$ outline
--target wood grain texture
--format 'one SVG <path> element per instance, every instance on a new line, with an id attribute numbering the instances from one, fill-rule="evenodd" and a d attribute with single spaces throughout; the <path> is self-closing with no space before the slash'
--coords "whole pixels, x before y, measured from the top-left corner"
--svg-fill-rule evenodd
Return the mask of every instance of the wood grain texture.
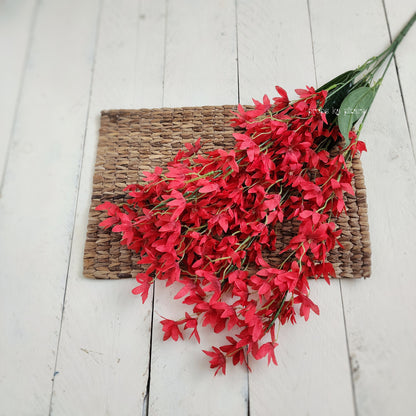
<path id="1" fill-rule="evenodd" d="M 410 136 L 412 140 L 412 149 L 416 160 L 416 101 L 414 97 L 416 97 L 416 90 L 415 75 L 416 65 L 414 59 L 415 59 L 416 29 L 413 27 L 404 39 L 395 54 L 395 62 L 400 82 L 402 98 L 406 112 L 407 119 Z M 397 7 L 397 2 L 390 0 L 386 0 L 385 3 L 388 22 L 392 39 L 396 36 L 413 13 L 416 13 L 416 7 L 413 0 L 400 0 L 400 7 Z"/>
<path id="2" fill-rule="evenodd" d="M 0 100 L 0 194 L 3 181 L 3 176 L 8 153 L 9 144 L 15 118 L 15 113 L 21 91 L 23 86 L 22 83 L 28 49 L 30 45 L 32 27 L 36 16 L 36 0 L 26 0 L 17 2 L 13 0 L 5 0 L 0 3 L 0 54 L 2 61 L 2 65 L 0 65 L 0 89 L 2 96 Z"/>
<path id="3" fill-rule="evenodd" d="M 290 98 L 296 97 L 295 89 L 315 84 L 315 77 L 312 44 L 310 33 L 307 4 L 304 0 L 284 1 L 265 0 L 259 1 L 242 0 L 237 2 L 239 79 L 241 104 L 251 104 L 253 98 L 260 100 L 265 93 L 271 97 L 276 97 L 275 85 L 279 85 L 287 91 Z"/>
<path id="4" fill-rule="evenodd" d="M 164 106 L 179 106 L 184 103 L 193 106 L 203 103 L 207 105 L 223 104 L 237 101 L 237 89 L 235 19 L 234 1 L 230 0 L 200 1 L 183 0 L 168 2 L 167 17 L 165 82 L 164 87 Z M 156 282 L 151 367 L 149 406 L 149 416 L 190 414 L 197 416 L 226 415 L 242 415 L 247 413 L 247 379 L 246 370 L 242 368 L 231 369 L 226 377 L 214 377 L 209 368 L 208 357 L 200 350 L 207 349 L 215 342 L 208 330 L 201 331 L 201 345 L 189 340 L 183 342 L 163 341 L 162 327 L 159 322 L 162 316 L 172 319 L 177 319 L 184 315 L 184 306 L 179 301 L 173 302 L 172 288 L 165 289 L 164 282 Z"/>
<path id="5" fill-rule="evenodd" d="M 412 0 L 353 0 L 265 1 L 227 0 L 202 1 L 182 0 L 90 0 L 0 0 L 0 165 L 7 158 L 0 210 L 0 415 L 146 415 L 158 416 L 171 415 L 247 415 L 250 401 L 250 415 L 347 415 L 368 416 L 413 415 L 415 407 L 416 330 L 412 318 L 416 312 L 414 267 L 412 261 L 416 254 L 414 202 L 416 198 L 414 56 L 416 27 L 412 28 L 397 52 L 397 67 L 401 85 L 400 90 L 395 67 L 390 68 L 361 133 L 370 151 L 362 157 L 368 194 L 374 268 L 371 279 L 326 286 L 325 282 L 312 282 L 312 297 L 320 304 L 321 316 L 281 330 L 277 369 L 261 361 L 252 363 L 253 372 L 248 375 L 243 368 L 230 368 L 227 377 L 214 377 L 201 350 L 216 342 L 204 331 L 201 346 L 192 341 L 163 343 L 159 315 L 174 318 L 183 315 L 182 305 L 172 303 L 169 290 L 157 287 L 153 324 L 153 341 L 150 355 L 151 304 L 143 305 L 130 292 L 135 281 L 95 281 L 82 278 L 82 261 L 96 147 L 100 111 L 119 107 L 130 108 L 236 104 L 239 90 L 242 104 L 272 92 L 275 82 L 290 90 L 309 84 L 322 83 L 384 49 L 389 42 L 388 25 L 393 37 L 416 9 Z M 146 386 L 151 359 L 150 391 Z M 308 8 L 313 26 L 309 31 Z"/>
<path id="6" fill-rule="evenodd" d="M 321 315 L 312 317 L 307 324 L 299 324 L 295 327 L 285 327 L 280 331 L 276 353 L 279 365 L 267 367 L 264 363 L 250 362 L 254 372 L 249 374 L 250 414 L 257 416 L 282 412 L 286 414 L 336 415 L 354 415 L 352 389 L 348 363 L 348 355 L 339 286 L 339 282 L 333 282 L 329 288 L 322 282 L 311 282 L 311 298 L 321 307 Z M 293 89 L 315 84 L 314 61 L 307 3 L 303 1 L 295 1 L 290 3 L 283 1 L 244 1 L 238 3 L 239 38 L 240 88 L 241 96 L 244 101 L 248 99 L 248 91 L 260 98 L 265 88 L 264 79 L 270 86 L 277 84 L 287 89 L 291 98 L 295 98 Z"/>
<path id="7" fill-rule="evenodd" d="M 130 293 L 136 281 L 107 282 L 103 286 L 83 277 L 83 253 L 99 124 L 100 111 L 104 108 L 133 108 L 141 106 L 161 105 L 164 39 L 163 33 L 164 27 L 163 1 L 143 2 L 125 0 L 116 2 L 104 1 L 100 22 L 83 164 L 69 274 L 59 354 L 57 363 L 52 404 L 52 414 L 61 415 L 87 414 L 92 415 L 128 415 L 141 414 L 147 386 L 152 302 L 142 305 L 139 298 Z M 153 33 L 151 49 L 142 34 L 149 32 Z"/>
<path id="8" fill-rule="evenodd" d="M 367 118 L 361 136 L 367 144 L 368 152 L 362 158 L 368 189 L 369 214 L 374 266 L 372 278 L 359 285 L 341 281 L 357 410 L 360 415 L 370 415 L 412 414 L 416 401 L 413 393 L 416 386 L 415 368 L 416 364 L 414 352 L 416 345 L 415 325 L 408 320 L 416 311 L 414 296 L 416 284 L 412 262 L 416 254 L 414 202 L 416 198 L 415 166 L 394 65 L 388 72 Z M 332 76 L 332 70 L 324 65 L 332 58 L 346 69 L 358 58 L 362 61 L 380 51 L 390 42 L 383 8 L 379 1 L 361 2 L 350 2 L 344 11 L 344 18 L 337 22 L 337 28 L 333 37 L 331 54 L 326 44 L 328 40 L 324 25 L 336 11 L 333 2 L 325 1 L 320 8 L 312 6 L 312 11 L 315 42 L 320 53 L 317 57 L 317 78 L 323 81 Z M 414 29 L 406 41 L 414 44 L 415 34 Z M 358 30 L 351 31 L 350 27 L 365 28 L 365 36 Z M 405 24 L 413 11 L 409 11 L 400 26 Z M 333 51 L 339 51 L 334 58 Z"/>
<path id="9" fill-rule="evenodd" d="M 174 0 L 167 2 L 166 52 L 163 106 L 169 107 L 234 104 L 237 100 L 237 72 L 236 49 L 235 9 L 233 0 L 216 0 L 208 2 L 199 0 Z"/>
<path id="10" fill-rule="evenodd" d="M 88 106 L 95 42 L 98 1 L 73 1 L 69 3 L 46 0 L 40 3 L 24 80 L 24 85 L 16 118 L 0 205 L 1 217 L 0 261 L 2 277 L 0 281 L 1 305 L 1 331 L 5 340 L 0 343 L 0 355 L 2 359 L 0 384 L 2 415 L 48 415 L 53 376 L 74 221 L 82 147 L 84 138 L 86 113 Z"/>
<path id="11" fill-rule="evenodd" d="M 338 282 L 333 282 L 330 287 L 323 281 L 311 282 L 311 298 L 320 306 L 320 316 L 312 315 L 306 323 L 299 317 L 299 322 L 295 325 L 288 324 L 280 329 L 276 354 L 278 366 L 267 365 L 267 360 L 256 361 L 251 360 L 250 364 L 253 371 L 249 374 L 250 384 L 250 415 L 259 416 L 273 414 L 304 415 L 346 416 L 355 415 L 349 369 L 348 356 L 343 328 L 343 316 L 340 301 Z"/>

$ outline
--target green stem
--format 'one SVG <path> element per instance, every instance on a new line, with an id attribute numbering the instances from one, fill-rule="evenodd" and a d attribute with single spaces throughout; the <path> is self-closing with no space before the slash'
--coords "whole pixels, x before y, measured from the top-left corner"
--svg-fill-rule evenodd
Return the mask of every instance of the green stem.
<path id="1" fill-rule="evenodd" d="M 380 87 L 383 80 L 389 68 L 395 52 L 397 48 L 401 42 L 416 20 L 416 14 L 415 12 L 408 22 L 393 41 L 389 47 L 376 58 L 376 64 L 370 73 L 371 77 L 371 82 L 377 72 L 382 68 L 386 61 L 388 61 L 381 75 L 376 82 L 375 86 L 374 84 L 375 95 Z M 365 113 L 361 121 L 358 129 L 357 138 L 361 132 L 365 120 L 371 107 L 372 102 L 369 107 Z"/>
<path id="2" fill-rule="evenodd" d="M 394 54 L 397 48 L 416 20 L 416 13 L 414 13 L 410 19 L 389 46 L 382 52 L 378 55 L 369 59 L 362 65 L 355 70 L 348 71 L 343 74 L 338 76 L 317 89 L 317 91 L 327 90 L 328 93 L 324 107 L 324 111 L 326 111 L 329 124 L 335 124 L 337 117 L 333 115 L 338 111 L 343 100 L 346 97 L 354 90 L 362 86 L 367 86 L 373 88 L 377 91 L 391 62 Z M 376 78 L 378 72 L 386 63 L 387 60 L 387 64 L 380 78 Z M 368 113 L 369 107 L 360 125 L 360 131 L 365 117 Z M 371 87 L 374 79 L 376 79 L 375 86 Z"/>
<path id="3" fill-rule="evenodd" d="M 281 312 L 287 296 L 288 292 L 288 290 L 286 290 L 283 296 L 283 298 L 279 307 L 275 314 L 275 315 L 267 328 L 265 332 L 268 332 L 271 328 L 280 314 L 280 312 Z"/>
<path id="4" fill-rule="evenodd" d="M 416 13 L 414 13 L 410 20 L 408 22 L 400 32 L 393 42 L 392 42 L 391 46 L 393 53 L 397 48 L 397 47 L 400 43 L 416 20 Z"/>

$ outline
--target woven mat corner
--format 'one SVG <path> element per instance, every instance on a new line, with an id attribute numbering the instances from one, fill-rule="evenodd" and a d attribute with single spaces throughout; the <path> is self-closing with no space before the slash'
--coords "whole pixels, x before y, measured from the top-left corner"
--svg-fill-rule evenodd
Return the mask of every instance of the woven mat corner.
<path id="1" fill-rule="evenodd" d="M 120 244 L 120 235 L 101 229 L 98 225 L 107 215 L 102 212 L 95 211 L 95 207 L 106 200 L 122 203 L 127 194 L 123 190 L 127 184 L 136 183 L 141 179 L 141 172 L 151 170 L 157 165 L 164 166 L 185 142 L 192 142 L 201 137 L 202 151 L 208 151 L 218 147 L 232 149 L 233 141 L 233 128 L 228 125 L 234 106 L 208 106 L 198 107 L 103 111 L 101 115 L 101 123 L 93 183 L 93 188 L 84 255 L 84 277 L 99 279 L 117 279 L 134 277 L 143 267 L 136 264 L 140 257 Z M 334 267 L 338 278 L 354 278 L 369 277 L 371 272 L 371 249 L 367 213 L 366 192 L 363 173 L 359 158 L 353 160 L 355 196 L 345 195 L 347 212 L 336 221 L 343 231 L 340 241 L 344 249 L 337 248 L 331 251 L 329 258 Z M 265 253 L 265 258 L 273 264 L 278 264 L 281 260 L 278 253 L 290 240 L 296 231 L 296 225 L 290 222 L 280 225 L 277 231 L 281 237 L 276 245 L 276 252 Z"/>

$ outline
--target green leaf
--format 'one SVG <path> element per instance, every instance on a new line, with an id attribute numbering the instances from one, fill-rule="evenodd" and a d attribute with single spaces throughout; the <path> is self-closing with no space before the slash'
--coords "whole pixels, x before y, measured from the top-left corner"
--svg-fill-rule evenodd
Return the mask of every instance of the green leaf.
<path id="1" fill-rule="evenodd" d="M 361 118 L 366 113 L 373 101 L 376 92 L 374 88 L 366 87 L 361 87 L 356 89 L 355 89 L 343 100 L 339 110 L 338 119 L 338 125 L 341 133 L 345 139 L 347 147 L 350 141 L 348 137 L 349 133 L 355 122 Z"/>
<path id="2" fill-rule="evenodd" d="M 333 79 L 329 81 L 317 89 L 318 92 L 323 90 L 327 90 L 334 86 L 336 86 L 340 84 L 344 84 L 349 82 L 354 79 L 358 72 L 357 70 L 349 70 L 339 75 Z"/>
<path id="3" fill-rule="evenodd" d="M 335 121 L 339 112 L 339 108 L 342 102 L 347 95 L 355 88 L 354 81 L 360 71 L 358 70 L 349 70 L 338 76 L 333 79 L 317 89 L 317 91 L 328 90 L 328 95 L 322 110 L 326 113 L 328 124 L 332 125 Z"/>

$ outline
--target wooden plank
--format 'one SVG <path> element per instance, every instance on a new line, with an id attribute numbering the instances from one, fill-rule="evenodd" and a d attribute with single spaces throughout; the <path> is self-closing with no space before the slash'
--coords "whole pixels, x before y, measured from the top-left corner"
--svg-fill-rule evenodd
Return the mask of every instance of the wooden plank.
<path id="1" fill-rule="evenodd" d="M 44 415 L 49 413 L 51 389 L 61 317 L 74 219 L 79 172 L 95 47 L 96 25 L 99 2 L 75 0 L 70 2 L 45 0 L 40 3 L 13 135 L 0 205 L 0 260 L 2 277 L 0 281 L 2 342 L 0 346 L 2 365 L 0 382 L 2 415 Z"/>
<path id="2" fill-rule="evenodd" d="M 339 281 L 333 282 L 329 288 L 325 281 L 311 282 L 311 297 L 320 306 L 320 316 L 312 315 L 306 323 L 300 317 L 297 324 L 293 326 L 289 324 L 280 328 L 276 356 L 279 366 L 267 365 L 267 360 L 251 360 L 250 364 L 253 371 L 249 374 L 250 386 L 250 415 L 259 416 L 268 414 L 319 415 L 354 415 L 354 409 L 343 321 L 343 316 L 339 292 Z"/>
<path id="3" fill-rule="evenodd" d="M 297 326 L 287 325 L 280 330 L 277 351 L 278 366 L 267 367 L 267 362 L 251 360 L 253 372 L 249 374 L 250 415 L 285 414 L 353 415 L 354 411 L 341 299 L 338 281 L 333 281 L 329 288 L 324 281 L 311 282 L 311 297 L 319 305 L 321 313 L 319 317 L 313 315 L 306 324 L 300 317 Z M 241 102 L 248 102 L 252 95 L 259 100 L 265 92 L 274 97 L 273 87 L 277 84 L 288 90 L 290 98 L 295 98 L 293 89 L 315 84 L 314 62 L 307 3 L 302 1 L 244 1 L 238 3 L 238 23 L 240 83 Z"/>
<path id="4" fill-rule="evenodd" d="M 372 243 L 373 261 L 373 276 L 366 281 L 342 281 L 342 290 L 358 414 L 371 415 L 412 414 L 416 405 L 415 389 L 416 385 L 415 367 L 416 330 L 411 318 L 416 312 L 414 297 L 416 286 L 413 262 L 416 252 L 414 204 L 416 197 L 416 187 L 415 166 L 394 66 L 388 72 L 369 113 L 361 137 L 367 143 L 368 151 L 362 158 L 368 192 L 370 230 Z M 344 71 L 380 52 L 389 44 L 389 39 L 383 7 L 379 1 L 342 3 L 324 0 L 318 7 L 312 3 L 314 37 L 319 53 L 317 57 L 318 78 L 322 83 L 334 74 L 333 69 Z M 414 46 L 415 34 L 414 28 L 406 42 Z M 414 69 L 415 57 L 407 45 L 407 53 L 412 53 L 409 63 Z M 410 9 L 399 25 L 403 25 L 414 11 Z M 331 47 L 328 47 L 328 31 L 333 29 Z M 338 12 L 343 19 L 333 19 Z"/>
<path id="5" fill-rule="evenodd" d="M 209 2 L 185 0 L 177 0 L 168 4 L 168 22 L 166 38 L 166 55 L 164 107 L 235 104 L 237 95 L 237 76 L 234 5 L 233 0 L 216 0 Z"/>
<path id="6" fill-rule="evenodd" d="M 0 106 L 0 194 L 7 155 L 10 137 L 12 133 L 13 125 L 17 103 L 19 99 L 19 93 L 28 49 L 30 42 L 30 36 L 35 15 L 36 0 L 26 0 L 17 2 L 13 0 L 5 0 L 0 5 L 0 55 L 3 63 L 0 67 L 0 89 L 1 93 Z"/>
<path id="7" fill-rule="evenodd" d="M 408 124 L 412 141 L 413 152 L 416 158 L 416 99 L 416 84 L 414 81 L 415 57 L 415 49 L 416 29 L 415 24 L 401 44 L 395 55 L 396 59 L 397 69 L 399 73 L 401 88 L 402 98 L 404 102 L 406 111 Z M 402 0 L 397 8 L 397 3 L 391 0 L 386 0 L 386 10 L 391 34 L 394 38 L 399 32 L 412 14 L 416 12 L 415 4 L 413 0 Z"/>
<path id="8" fill-rule="evenodd" d="M 57 364 L 52 405 L 53 414 L 129 415 L 141 414 L 147 385 L 152 301 L 142 305 L 140 298 L 131 294 L 131 290 L 137 285 L 134 279 L 114 281 L 94 281 L 82 277 L 83 254 L 99 125 L 100 110 L 114 108 L 161 107 L 164 39 L 164 0 L 148 2 L 144 1 L 126 0 L 116 2 L 105 0 L 103 7 L 98 42 L 83 164 L 69 274 L 61 339 Z"/>
<path id="9" fill-rule="evenodd" d="M 235 15 L 234 1 L 228 0 L 201 1 L 182 0 L 169 3 L 167 12 L 166 55 L 164 101 L 165 106 L 176 106 L 211 105 L 237 102 Z M 162 328 L 159 322 L 162 316 L 172 319 L 177 319 L 184 315 L 185 306 L 178 301 L 173 301 L 174 292 L 157 283 L 155 294 L 155 311 L 154 315 L 149 407 L 149 416 L 176 414 L 199 415 L 241 415 L 247 413 L 247 374 L 244 368 L 229 368 L 226 377 L 213 377 L 213 372 L 209 368 L 209 360 L 201 350 L 208 349 L 217 342 L 207 329 L 201 330 L 201 345 L 192 340 L 180 341 L 162 341 L 163 335 Z"/>
<path id="10" fill-rule="evenodd" d="M 276 94 L 275 86 L 278 85 L 287 90 L 289 97 L 294 97 L 296 89 L 315 84 L 315 75 L 313 63 L 312 43 L 307 12 L 307 6 L 304 1 L 297 0 L 289 2 L 268 0 L 264 1 L 253 1 L 243 0 L 238 2 L 237 14 L 238 24 L 240 101 L 245 104 L 252 104 L 252 98 L 259 100 L 265 94 L 273 98 Z"/>

